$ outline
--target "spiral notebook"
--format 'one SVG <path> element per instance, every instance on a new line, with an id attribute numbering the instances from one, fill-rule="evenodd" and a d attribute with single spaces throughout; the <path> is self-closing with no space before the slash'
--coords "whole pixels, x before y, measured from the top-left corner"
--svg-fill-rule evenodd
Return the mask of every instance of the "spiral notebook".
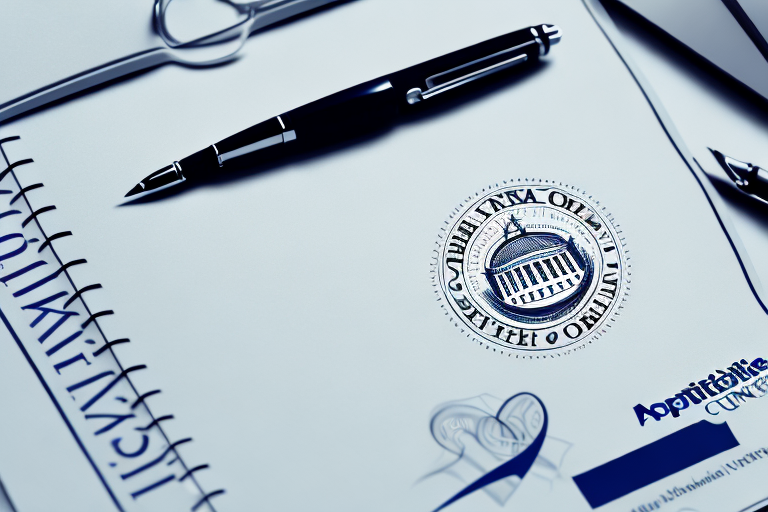
<path id="1" fill-rule="evenodd" d="M 2 283 L 21 308 L 6 307 L 0 317 L 45 391 L 97 478 L 106 490 L 114 506 L 121 507 L 120 502 L 127 497 L 134 500 L 146 494 L 156 499 L 143 505 L 152 510 L 171 510 L 181 505 L 194 510 L 202 508 L 210 497 L 220 494 L 222 490 L 203 491 L 195 475 L 203 466 L 194 466 L 186 462 L 176 448 L 191 441 L 191 438 L 169 439 L 161 422 L 172 419 L 172 415 L 154 414 L 146 400 L 161 390 L 138 391 L 128 376 L 145 369 L 145 365 L 123 366 L 115 354 L 115 347 L 131 340 L 118 337 L 110 331 L 107 319 L 114 311 L 100 308 L 98 300 L 89 299 L 103 287 L 99 282 L 88 282 L 88 272 L 78 272 L 79 267 L 88 264 L 85 258 L 73 258 L 63 240 L 74 235 L 48 219 L 55 206 L 41 199 L 42 176 L 24 166 L 33 166 L 33 158 L 9 159 L 8 155 L 26 152 L 18 135 L 0 139 L 4 168 L 0 180 L 5 188 L 0 189 L 6 204 L 2 214 L 7 232 L 1 239 L 8 249 L 2 255 L 4 275 Z M 175 492 L 152 493 L 158 488 L 174 480 L 188 483 L 174 486 Z M 130 462 L 133 467 L 116 472 L 107 471 L 120 458 Z"/>
<path id="2" fill-rule="evenodd" d="M 249 57 L 210 71 L 168 67 L 0 126 L 0 320 L 0 381 L 4 419 L 0 424 L 0 477 L 16 511 L 468 510 L 755 510 L 767 499 L 768 441 L 757 426 L 765 423 L 768 357 L 762 338 L 767 321 L 759 287 L 720 210 L 718 199 L 672 143 L 635 80 L 591 16 L 597 2 L 487 2 L 482 9 L 447 8 L 445 2 L 413 2 L 406 17 L 387 0 L 344 3 L 328 15 L 263 33 Z M 537 72 L 380 136 L 251 176 L 140 205 L 119 206 L 123 194 L 146 173 L 246 126 L 345 87 L 517 28 L 545 22 L 561 25 L 564 39 Z M 508 329 L 498 322 L 502 316 L 514 322 L 539 322 L 531 328 Z M 397 39 L 372 28 L 399 26 Z M 312 41 L 298 53 L 287 42 Z"/>

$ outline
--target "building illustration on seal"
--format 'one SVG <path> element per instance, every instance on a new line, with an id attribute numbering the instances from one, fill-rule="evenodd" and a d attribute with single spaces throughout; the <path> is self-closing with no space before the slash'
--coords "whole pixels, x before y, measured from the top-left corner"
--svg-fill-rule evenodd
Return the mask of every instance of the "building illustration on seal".
<path id="1" fill-rule="evenodd" d="M 518 357 L 537 357 L 525 353 L 565 354 L 592 342 L 605 334 L 626 299 L 629 287 L 630 268 L 623 238 L 607 209 L 590 196 L 571 186 L 534 179 L 519 179 L 488 188 L 472 197 L 455 210 L 439 239 L 434 276 L 438 297 L 453 323 L 472 340 L 503 355 Z"/>
<path id="2" fill-rule="evenodd" d="M 567 240 L 555 233 L 529 233 L 513 215 L 504 231 L 504 237 L 490 254 L 484 273 L 493 293 L 486 294 L 489 301 L 499 312 L 525 316 L 535 321 L 532 316 L 549 320 L 568 310 L 568 306 L 578 301 L 589 286 L 593 273 L 592 262 L 588 255 L 580 251 L 571 237 Z M 509 237 L 509 225 L 515 225 L 518 235 Z"/>

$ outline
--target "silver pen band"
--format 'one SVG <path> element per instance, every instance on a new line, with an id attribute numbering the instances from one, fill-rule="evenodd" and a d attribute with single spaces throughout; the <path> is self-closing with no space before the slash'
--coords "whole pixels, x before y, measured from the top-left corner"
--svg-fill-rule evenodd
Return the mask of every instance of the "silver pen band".
<path id="1" fill-rule="evenodd" d="M 228 160 L 254 152 L 271 146 L 296 140 L 297 137 L 294 129 L 287 130 L 285 124 L 279 115 L 276 117 L 283 131 L 275 135 L 268 137 L 247 145 L 221 154 L 215 144 L 211 146 L 214 150 L 216 154 L 218 163 L 220 167 Z"/>

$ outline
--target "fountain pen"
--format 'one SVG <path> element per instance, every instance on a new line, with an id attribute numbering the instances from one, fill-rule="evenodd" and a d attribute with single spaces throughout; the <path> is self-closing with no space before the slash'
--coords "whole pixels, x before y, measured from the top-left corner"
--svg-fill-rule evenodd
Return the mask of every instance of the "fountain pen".
<path id="1" fill-rule="evenodd" d="M 535 62 L 561 40 L 561 29 L 554 25 L 542 24 L 509 33 L 352 87 L 289 111 L 255 125 L 150 174 L 130 190 L 125 196 L 134 199 L 186 182 L 190 184 L 203 183 L 244 166 L 255 165 L 362 136 L 389 127 L 399 120 L 428 106 L 468 90 L 467 85 L 518 65 Z"/>
<path id="2" fill-rule="evenodd" d="M 764 203 L 768 203 L 768 170 L 759 167 L 750 163 L 740 161 L 725 155 L 719 151 L 708 148 L 721 166 L 728 176 L 740 191 Z"/>

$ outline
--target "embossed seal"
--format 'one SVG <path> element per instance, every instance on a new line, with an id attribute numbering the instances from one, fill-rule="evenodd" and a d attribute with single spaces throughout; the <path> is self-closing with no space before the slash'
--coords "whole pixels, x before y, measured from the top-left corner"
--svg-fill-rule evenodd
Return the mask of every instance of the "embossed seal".
<path id="1" fill-rule="evenodd" d="M 583 346 L 603 334 L 621 308 L 628 290 L 630 271 L 623 240 L 612 218 L 598 202 L 574 188 L 541 180 L 519 180 L 488 189 L 470 198 L 456 210 L 440 239 L 436 263 L 436 280 L 445 308 L 470 337 L 486 347 L 510 355 L 533 357 L 556 353 L 563 354 Z"/>

